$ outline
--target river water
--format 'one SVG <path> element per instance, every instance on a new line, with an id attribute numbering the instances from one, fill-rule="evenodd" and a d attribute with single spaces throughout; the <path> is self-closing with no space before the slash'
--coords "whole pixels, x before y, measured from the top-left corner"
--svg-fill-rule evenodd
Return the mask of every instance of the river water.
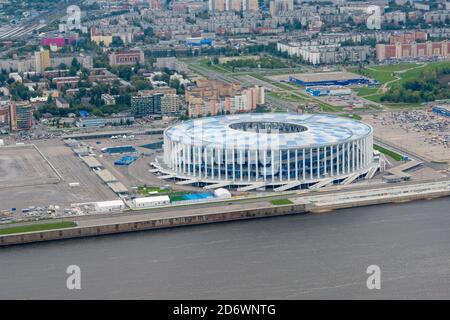
<path id="1" fill-rule="evenodd" d="M 327 213 L 301 215 L 161 230 L 42 243 L 0 248 L 0 299 L 7 299 L 164 299 L 311 299 L 316 298 L 339 299 L 355 299 L 450 298 L 450 197 L 436 200 L 390 205 L 384 205 L 342 210 Z M 66 267 L 77 264 L 81 270 L 81 290 L 68 290 L 66 286 Z M 369 276 L 366 272 L 369 265 L 378 265 L 381 271 L 381 290 L 367 290 L 366 281 Z"/>

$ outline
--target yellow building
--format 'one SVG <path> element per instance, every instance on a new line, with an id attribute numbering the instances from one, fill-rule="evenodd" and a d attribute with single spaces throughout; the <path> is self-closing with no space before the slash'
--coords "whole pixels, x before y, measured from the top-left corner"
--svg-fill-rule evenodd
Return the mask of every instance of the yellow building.
<path id="1" fill-rule="evenodd" d="M 35 69 L 36 73 L 41 74 L 51 65 L 50 57 L 50 53 L 49 50 L 43 50 L 39 51 L 35 51 Z"/>

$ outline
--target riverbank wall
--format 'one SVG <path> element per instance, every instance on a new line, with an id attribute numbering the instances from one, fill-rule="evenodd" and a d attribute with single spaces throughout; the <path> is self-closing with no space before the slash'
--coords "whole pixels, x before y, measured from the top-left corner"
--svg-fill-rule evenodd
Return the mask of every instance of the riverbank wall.
<path id="1" fill-rule="evenodd" d="M 14 234 L 0 236 L 0 246 L 4 246 L 18 244 L 74 238 L 104 235 L 138 231 L 195 225 L 231 221 L 270 217 L 305 213 L 308 211 L 305 204 L 299 205 L 291 205 L 244 210 L 207 214 L 177 217 L 172 217 L 156 219 L 152 218 L 150 213 L 147 220 L 133 221 L 132 215 L 129 222 L 113 223 L 91 226 L 78 227 Z"/>

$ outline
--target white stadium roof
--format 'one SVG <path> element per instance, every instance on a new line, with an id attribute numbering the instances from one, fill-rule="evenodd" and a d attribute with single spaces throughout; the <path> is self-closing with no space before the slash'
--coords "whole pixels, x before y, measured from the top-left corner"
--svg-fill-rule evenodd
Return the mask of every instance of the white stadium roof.
<path id="1" fill-rule="evenodd" d="M 338 143 L 343 143 L 364 137 L 372 133 L 372 127 L 364 123 L 347 118 L 330 115 L 305 115 L 282 113 L 269 113 L 261 114 L 253 113 L 211 117 L 185 121 L 166 129 L 165 134 L 171 142 L 178 142 L 194 146 L 200 146 L 213 148 L 262 150 L 263 149 L 272 149 L 277 146 L 282 149 L 313 147 Z M 257 133 L 253 130 L 245 131 L 229 127 L 241 123 L 259 123 L 266 123 L 283 124 L 302 127 L 300 132 L 270 133 L 261 130 Z"/>

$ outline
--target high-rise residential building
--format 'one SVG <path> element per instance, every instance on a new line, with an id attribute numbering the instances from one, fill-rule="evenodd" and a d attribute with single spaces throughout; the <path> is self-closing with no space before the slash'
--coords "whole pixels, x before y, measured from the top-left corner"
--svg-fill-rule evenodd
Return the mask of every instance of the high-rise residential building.
<path id="1" fill-rule="evenodd" d="M 242 9 L 242 0 L 225 0 L 225 10 L 228 11 L 241 11 Z"/>
<path id="2" fill-rule="evenodd" d="M 447 59 L 450 58 L 450 41 L 432 42 L 428 41 L 423 43 L 404 43 L 398 42 L 394 44 L 376 44 L 376 57 L 378 61 L 393 60 L 402 60 L 406 59 L 411 60 L 423 58 L 443 58 Z"/>
<path id="3" fill-rule="evenodd" d="M 35 51 L 35 69 L 36 73 L 41 74 L 49 67 L 51 66 L 51 63 L 49 50 L 43 50 L 39 51 Z"/>
<path id="4" fill-rule="evenodd" d="M 259 5 L 258 0 L 241 0 L 243 1 L 242 10 L 245 11 L 258 11 L 259 9 Z"/>
<path id="5" fill-rule="evenodd" d="M 165 94 L 161 99 L 161 113 L 164 114 L 175 114 L 179 112 L 180 110 L 181 104 L 181 100 L 179 96 L 175 94 Z"/>
<path id="6" fill-rule="evenodd" d="M 148 95 L 140 94 L 131 98 L 131 110 L 134 116 L 141 117 L 151 115 L 161 115 L 161 101 L 164 94 L 154 94 Z"/>
<path id="7" fill-rule="evenodd" d="M 212 12 L 222 12 L 226 10 L 226 5 L 225 1 L 229 1 L 227 0 L 209 0 L 208 5 L 209 3 L 209 11 Z"/>
<path id="8" fill-rule="evenodd" d="M 27 102 L 11 102 L 9 108 L 9 121 L 10 131 L 13 132 L 25 130 L 30 130 L 32 127 L 32 114 L 33 116 L 32 106 Z"/>
<path id="9" fill-rule="evenodd" d="M 280 12 L 292 11 L 294 7 L 294 1 L 292 0 L 273 0 L 271 1 L 270 2 L 270 14 L 273 16 Z"/>
<path id="10" fill-rule="evenodd" d="M 186 90 L 185 97 L 189 117 L 210 116 L 227 113 L 229 114 L 253 111 L 257 105 L 264 104 L 265 96 L 264 87 L 257 86 L 246 88 L 242 88 L 241 84 L 237 83 L 229 84 L 216 80 L 207 79 L 209 80 L 197 81 L 197 86 Z"/>

